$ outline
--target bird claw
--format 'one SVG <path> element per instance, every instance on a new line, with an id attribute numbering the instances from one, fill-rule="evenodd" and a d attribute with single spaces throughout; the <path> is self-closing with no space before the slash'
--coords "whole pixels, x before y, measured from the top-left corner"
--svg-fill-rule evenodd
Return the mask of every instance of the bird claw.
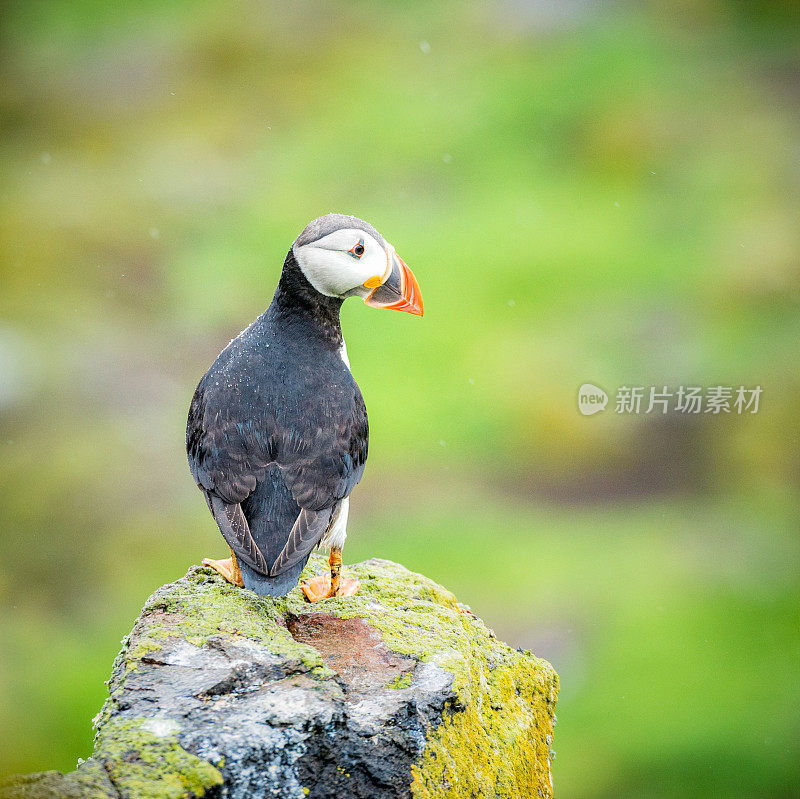
<path id="1" fill-rule="evenodd" d="M 215 560 L 208 558 L 203 559 L 202 564 L 215 570 L 227 581 L 239 587 L 244 587 L 244 585 L 238 565 L 233 557 L 222 560 Z"/>
<path id="2" fill-rule="evenodd" d="M 340 578 L 338 591 L 334 594 L 331 590 L 331 579 L 329 574 L 325 574 L 301 583 L 300 587 L 308 601 L 313 603 L 326 598 L 352 596 L 356 594 L 360 587 L 359 581 L 354 579 Z"/>

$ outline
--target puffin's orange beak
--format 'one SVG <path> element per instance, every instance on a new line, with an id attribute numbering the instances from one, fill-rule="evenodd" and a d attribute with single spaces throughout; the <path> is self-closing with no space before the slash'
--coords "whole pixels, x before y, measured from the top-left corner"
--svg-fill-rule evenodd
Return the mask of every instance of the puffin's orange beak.
<path id="1" fill-rule="evenodd" d="M 364 300 L 366 304 L 376 308 L 391 309 L 402 311 L 421 316 L 423 315 L 423 303 L 419 285 L 412 271 L 396 253 L 390 253 L 391 263 L 388 277 L 374 288 Z M 369 279 L 365 285 L 371 288 Z"/>

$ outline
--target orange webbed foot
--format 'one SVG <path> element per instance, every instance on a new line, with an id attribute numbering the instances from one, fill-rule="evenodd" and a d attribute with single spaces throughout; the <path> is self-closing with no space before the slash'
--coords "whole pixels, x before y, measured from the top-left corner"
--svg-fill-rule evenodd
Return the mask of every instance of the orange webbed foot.
<path id="1" fill-rule="evenodd" d="M 303 582 L 300 586 L 307 600 L 313 603 L 326 598 L 352 596 L 356 594 L 359 589 L 360 585 L 358 580 L 343 578 L 339 579 L 338 590 L 334 591 L 331 587 L 331 578 L 329 574 L 325 574 Z"/>
<path id="2" fill-rule="evenodd" d="M 244 583 L 237 563 L 235 557 L 231 557 L 223 560 L 215 560 L 208 558 L 204 558 L 202 562 L 202 566 L 207 566 L 215 570 L 229 582 L 239 587 L 244 587 Z"/>

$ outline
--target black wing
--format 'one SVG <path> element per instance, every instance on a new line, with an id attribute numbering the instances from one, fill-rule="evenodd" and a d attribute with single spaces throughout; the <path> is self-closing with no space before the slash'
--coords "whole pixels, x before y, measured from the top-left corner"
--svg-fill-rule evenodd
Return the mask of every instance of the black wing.
<path id="1" fill-rule="evenodd" d="M 259 572 L 266 573 L 268 568 L 265 558 L 251 534 L 249 524 L 239 503 L 233 504 L 227 503 L 221 498 L 209 491 L 203 490 L 206 500 L 224 538 L 232 550 L 236 553 L 238 558 Z"/>
<path id="2" fill-rule="evenodd" d="M 288 539 L 269 571 L 269 575 L 274 577 L 289 569 L 302 559 L 306 558 L 322 537 L 329 526 L 334 510 L 330 508 L 320 511 L 309 511 L 302 508 L 293 526 Z"/>

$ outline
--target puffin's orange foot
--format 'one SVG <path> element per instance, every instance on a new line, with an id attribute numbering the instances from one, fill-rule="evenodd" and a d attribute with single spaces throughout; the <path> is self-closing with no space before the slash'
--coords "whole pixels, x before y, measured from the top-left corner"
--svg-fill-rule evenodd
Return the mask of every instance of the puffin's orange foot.
<path id="1" fill-rule="evenodd" d="M 244 587 L 244 585 L 238 565 L 235 559 L 232 557 L 224 560 L 215 560 L 207 558 L 203 559 L 202 565 L 207 566 L 215 570 L 229 582 L 240 587 Z"/>
<path id="2" fill-rule="evenodd" d="M 331 578 L 329 574 L 325 574 L 303 582 L 300 586 L 308 601 L 313 603 L 321 599 L 337 596 L 341 597 L 355 595 L 359 589 L 360 585 L 358 580 L 343 578 L 339 579 L 338 591 L 334 593 L 331 589 Z"/>

